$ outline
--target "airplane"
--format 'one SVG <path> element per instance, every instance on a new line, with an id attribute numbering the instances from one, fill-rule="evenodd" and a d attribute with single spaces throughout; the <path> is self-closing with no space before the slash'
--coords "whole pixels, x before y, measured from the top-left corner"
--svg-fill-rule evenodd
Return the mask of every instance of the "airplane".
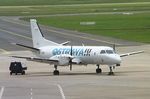
<path id="1" fill-rule="evenodd" d="M 115 52 L 115 48 L 114 48 L 107 46 L 68 46 L 69 41 L 59 44 L 55 42 L 45 39 L 44 35 L 43 35 L 39 26 L 36 19 L 30 19 L 31 31 L 32 35 L 33 47 L 22 44 L 17 43 L 13 43 L 18 46 L 24 47 L 32 51 L 36 56 L 37 57 L 31 57 L 15 56 L 11 56 L 15 58 L 20 58 L 25 59 L 29 61 L 41 62 L 51 64 L 53 64 L 55 69 L 54 68 L 53 75 L 59 75 L 59 70 L 56 68 L 59 66 L 70 66 L 70 70 L 72 70 L 72 66 L 73 64 L 82 65 L 95 64 L 97 67 L 96 72 L 97 74 L 102 73 L 102 68 L 101 70 L 100 65 L 108 65 L 108 66 L 110 70 L 108 74 L 110 75 L 114 75 L 113 69 L 117 66 L 120 66 L 122 59 L 121 61 L 121 57 L 123 57 L 136 54 L 142 53 L 145 51 L 139 51 L 122 54 L 120 54 L 120 55 Z"/>

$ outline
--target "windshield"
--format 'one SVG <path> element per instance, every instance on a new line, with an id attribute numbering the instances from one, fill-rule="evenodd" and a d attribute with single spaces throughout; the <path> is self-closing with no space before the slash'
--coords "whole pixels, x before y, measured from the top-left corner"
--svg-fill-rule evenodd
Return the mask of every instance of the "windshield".
<path id="1" fill-rule="evenodd" d="M 114 54 L 114 51 L 112 50 L 101 50 L 100 54 Z"/>
<path id="2" fill-rule="evenodd" d="M 106 50 L 107 54 L 113 54 L 114 53 L 113 50 Z"/>

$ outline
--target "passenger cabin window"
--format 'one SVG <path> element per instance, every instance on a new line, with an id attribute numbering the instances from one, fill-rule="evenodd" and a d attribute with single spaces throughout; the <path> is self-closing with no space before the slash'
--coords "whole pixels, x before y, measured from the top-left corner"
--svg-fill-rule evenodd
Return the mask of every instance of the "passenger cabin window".
<path id="1" fill-rule="evenodd" d="M 106 53 L 105 50 L 101 50 L 100 54 L 105 54 Z"/>

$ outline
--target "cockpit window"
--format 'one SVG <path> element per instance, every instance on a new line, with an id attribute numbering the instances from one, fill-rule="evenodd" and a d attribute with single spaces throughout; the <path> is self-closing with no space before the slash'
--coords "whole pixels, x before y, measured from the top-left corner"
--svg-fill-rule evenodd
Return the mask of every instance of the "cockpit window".
<path id="1" fill-rule="evenodd" d="M 105 54 L 106 53 L 105 50 L 101 50 L 100 54 Z"/>
<path id="2" fill-rule="evenodd" d="M 101 50 L 100 54 L 113 54 L 116 53 L 112 50 Z"/>
<path id="3" fill-rule="evenodd" d="M 113 50 L 106 50 L 107 54 L 113 54 L 114 53 Z"/>

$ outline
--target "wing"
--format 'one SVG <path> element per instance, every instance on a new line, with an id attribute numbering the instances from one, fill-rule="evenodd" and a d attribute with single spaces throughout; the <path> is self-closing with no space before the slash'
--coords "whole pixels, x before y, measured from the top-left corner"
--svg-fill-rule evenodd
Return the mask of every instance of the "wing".
<path id="1" fill-rule="evenodd" d="M 16 43 L 12 43 L 10 44 L 16 45 L 21 47 L 26 48 L 34 52 L 39 52 L 41 50 L 33 47 L 32 47 L 21 44 Z"/>
<path id="2" fill-rule="evenodd" d="M 72 64 L 83 64 L 80 59 L 74 57 L 69 55 L 54 55 L 56 56 L 52 56 L 52 57 L 48 59 L 44 58 L 33 57 L 29 57 L 15 56 L 10 56 L 16 58 L 20 58 L 25 59 L 29 61 L 39 62 L 51 64 L 58 64 L 60 66 L 64 66 L 69 64 L 69 59 L 72 58 Z"/>
<path id="3" fill-rule="evenodd" d="M 84 64 L 82 62 L 79 58 L 76 58 L 72 59 L 72 61 L 73 64 L 78 64 L 79 65 L 80 64 Z"/>
<path id="4" fill-rule="evenodd" d="M 135 51 L 137 52 L 133 52 L 122 54 L 119 56 L 122 57 L 133 55 L 145 52 L 143 51 Z"/>
<path id="5" fill-rule="evenodd" d="M 20 58 L 25 59 L 29 61 L 41 62 L 46 63 L 50 63 L 48 64 L 54 63 L 58 63 L 58 60 L 49 59 L 37 58 L 31 57 L 27 57 L 15 56 L 11 56 L 15 58 Z"/>

